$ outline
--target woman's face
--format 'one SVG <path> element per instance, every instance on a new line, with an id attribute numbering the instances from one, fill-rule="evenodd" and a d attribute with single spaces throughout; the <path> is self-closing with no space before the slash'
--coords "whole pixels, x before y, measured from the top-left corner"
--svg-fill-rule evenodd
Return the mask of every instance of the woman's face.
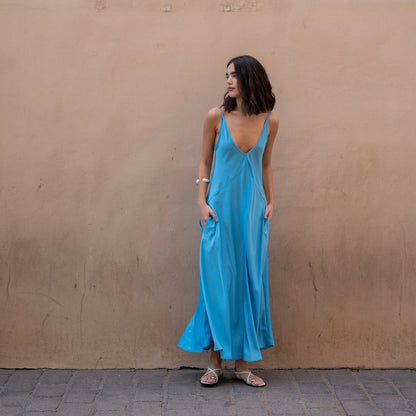
<path id="1" fill-rule="evenodd" d="M 240 97 L 238 82 L 235 71 L 234 63 L 231 63 L 227 68 L 225 76 L 226 76 L 226 81 L 228 92 L 228 96 L 232 98 L 236 98 Z"/>

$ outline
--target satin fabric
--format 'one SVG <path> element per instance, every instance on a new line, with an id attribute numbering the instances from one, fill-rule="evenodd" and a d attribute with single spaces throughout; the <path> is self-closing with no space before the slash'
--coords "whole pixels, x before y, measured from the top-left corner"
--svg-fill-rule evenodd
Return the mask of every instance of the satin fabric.
<path id="1" fill-rule="evenodd" d="M 246 153 L 239 149 L 232 138 L 221 109 L 221 122 L 219 136 L 214 150 L 215 159 L 207 201 L 217 216 L 218 223 L 210 216 L 202 230 L 200 249 L 200 291 L 196 311 L 177 345 L 188 352 L 201 352 L 209 348 L 212 341 L 223 359 L 254 361 L 263 359 L 260 350 L 274 346 L 270 316 L 269 300 L 267 247 L 269 234 L 269 220 L 264 218 L 266 201 L 264 195 L 262 183 L 262 158 L 268 136 L 268 115 L 259 138 L 254 147 Z"/>

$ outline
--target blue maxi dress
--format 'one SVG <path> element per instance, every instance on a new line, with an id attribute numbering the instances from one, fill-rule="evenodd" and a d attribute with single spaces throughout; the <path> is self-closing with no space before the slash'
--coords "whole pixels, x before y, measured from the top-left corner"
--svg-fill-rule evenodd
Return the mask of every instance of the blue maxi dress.
<path id="1" fill-rule="evenodd" d="M 210 216 L 202 230 L 200 249 L 200 291 L 196 311 L 181 337 L 178 346 L 189 352 L 201 352 L 209 348 L 213 340 L 215 350 L 219 350 L 222 359 L 233 360 L 257 361 L 262 359 L 261 351 L 274 345 L 270 316 L 267 248 L 269 233 L 269 220 L 264 218 L 266 202 L 263 189 L 262 174 L 262 158 L 268 137 L 268 114 L 258 141 L 251 150 L 245 153 L 233 141 L 221 109 L 221 120 L 219 136 L 214 149 L 215 157 L 210 186 L 207 196 L 207 204 L 213 209 L 218 219 L 218 223 Z"/>

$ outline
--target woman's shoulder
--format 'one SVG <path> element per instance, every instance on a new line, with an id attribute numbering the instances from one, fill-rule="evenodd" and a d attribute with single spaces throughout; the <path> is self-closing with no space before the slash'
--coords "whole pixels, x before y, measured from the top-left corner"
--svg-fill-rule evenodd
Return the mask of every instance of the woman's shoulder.
<path id="1" fill-rule="evenodd" d="M 277 124 L 279 123 L 279 119 L 277 115 L 277 114 L 272 111 L 271 110 L 269 118 L 269 122 L 273 124 Z"/>
<path id="2" fill-rule="evenodd" d="M 218 107 L 214 107 L 209 110 L 205 118 L 205 125 L 210 126 L 211 126 L 216 129 L 219 125 L 221 120 L 221 111 Z"/>
<path id="3" fill-rule="evenodd" d="M 221 111 L 219 107 L 212 107 L 207 113 L 206 118 L 212 121 L 217 121 L 220 117 L 221 119 Z"/>
<path id="4" fill-rule="evenodd" d="M 279 127 L 279 120 L 278 116 L 274 112 L 270 112 L 269 121 L 269 137 L 272 137 L 272 141 L 275 138 Z"/>
<path id="5" fill-rule="evenodd" d="M 273 113 L 273 111 L 270 111 L 269 122 L 269 129 L 278 131 L 277 130 L 279 127 L 279 118 L 276 113 Z"/>

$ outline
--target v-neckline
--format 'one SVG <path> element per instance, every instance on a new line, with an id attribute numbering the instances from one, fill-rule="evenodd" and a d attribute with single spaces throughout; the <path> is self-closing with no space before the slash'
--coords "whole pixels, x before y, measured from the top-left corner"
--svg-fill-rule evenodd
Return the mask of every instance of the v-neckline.
<path id="1" fill-rule="evenodd" d="M 242 154 L 247 155 L 258 145 L 262 136 L 267 123 L 268 122 L 269 114 L 267 116 L 262 129 L 258 138 L 256 142 L 252 148 L 246 152 L 242 151 L 238 146 L 234 140 L 232 136 L 227 123 L 224 116 L 221 111 L 222 120 L 223 118 L 224 122 L 224 123 L 227 130 L 231 139 L 231 141 L 233 144 Z"/>

